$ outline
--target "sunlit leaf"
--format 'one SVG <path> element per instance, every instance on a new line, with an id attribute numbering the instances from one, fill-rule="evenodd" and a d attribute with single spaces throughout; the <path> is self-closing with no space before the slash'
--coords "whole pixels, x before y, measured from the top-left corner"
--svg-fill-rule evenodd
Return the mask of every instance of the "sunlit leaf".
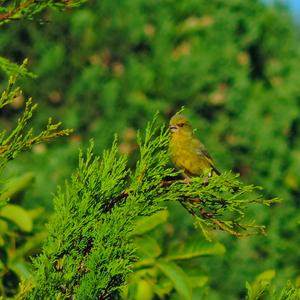
<path id="1" fill-rule="evenodd" d="M 34 175 L 31 173 L 27 173 L 17 178 L 11 179 L 8 184 L 4 187 L 4 191 L 0 196 L 0 201 L 3 201 L 7 199 L 12 197 L 21 191 L 25 190 L 32 182 Z"/>
<path id="2" fill-rule="evenodd" d="M 149 300 L 153 299 L 153 285 L 149 282 L 151 281 L 145 280 L 140 280 L 137 285 L 137 291 L 135 299 L 138 300 Z"/>
<path id="3" fill-rule="evenodd" d="M 182 244 L 180 247 L 174 248 L 166 258 L 168 260 L 183 260 L 190 259 L 202 256 L 211 255 L 222 255 L 225 253 L 226 249 L 223 244 L 219 243 L 209 243 L 197 240 L 195 240 Z"/>
<path id="4" fill-rule="evenodd" d="M 6 206 L 2 208 L 0 212 L 0 216 L 4 218 L 9 220 L 17 225 L 20 229 L 24 231 L 29 232 L 32 230 L 33 223 L 31 218 L 28 212 L 20 206 L 12 204 L 7 204 Z"/>
<path id="5" fill-rule="evenodd" d="M 144 237 L 136 239 L 135 244 L 136 244 L 138 249 L 138 253 L 141 258 L 156 257 L 158 257 L 161 253 L 161 248 L 159 244 L 158 244 L 156 240 L 148 236 L 144 236 Z"/>
<path id="6" fill-rule="evenodd" d="M 190 283 L 192 287 L 202 287 L 206 285 L 208 281 L 208 277 L 206 276 L 190 276 L 189 279 Z"/>
<path id="7" fill-rule="evenodd" d="M 164 210 L 162 210 L 150 216 L 141 218 L 137 221 L 135 229 L 132 233 L 134 235 L 141 235 L 153 229 L 159 225 L 165 222 L 166 222 L 167 219 L 169 214 L 168 211 Z"/>
<path id="8" fill-rule="evenodd" d="M 0 220 L 0 234 L 5 233 L 6 233 L 8 229 L 8 225 L 6 221 L 1 219 Z"/>
<path id="9" fill-rule="evenodd" d="M 11 265 L 10 264 L 10 269 L 11 269 L 21 278 L 29 278 L 31 274 L 30 271 L 29 264 L 23 263 L 25 262 L 18 261 Z"/>
<path id="10" fill-rule="evenodd" d="M 190 284 L 189 279 L 185 272 L 176 264 L 172 262 L 169 262 L 165 260 L 159 260 L 156 264 L 159 269 L 172 281 L 177 292 L 180 296 L 182 300 L 188 300 L 192 299 L 192 289 Z"/>
<path id="11" fill-rule="evenodd" d="M 172 281 L 168 278 L 161 278 L 154 287 L 155 293 L 161 298 L 159 299 L 164 299 L 165 296 L 171 293 L 172 289 L 173 289 L 173 285 Z"/>
<path id="12" fill-rule="evenodd" d="M 39 217 L 45 212 L 45 208 L 43 207 L 38 207 L 34 209 L 28 211 L 28 213 L 33 220 Z"/>

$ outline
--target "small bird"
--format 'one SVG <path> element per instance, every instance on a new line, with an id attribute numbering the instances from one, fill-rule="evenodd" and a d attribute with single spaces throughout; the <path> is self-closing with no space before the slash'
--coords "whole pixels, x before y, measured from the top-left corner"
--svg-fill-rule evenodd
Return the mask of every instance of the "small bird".
<path id="1" fill-rule="evenodd" d="M 192 177 L 202 175 L 206 175 L 210 177 L 214 174 L 220 175 L 220 173 L 215 167 L 212 158 L 203 144 L 199 140 L 195 135 L 192 127 L 190 123 L 185 116 L 177 114 L 170 119 L 169 127 L 171 134 L 169 148 L 171 159 L 177 168 L 181 169 L 186 179 L 188 180 Z"/>

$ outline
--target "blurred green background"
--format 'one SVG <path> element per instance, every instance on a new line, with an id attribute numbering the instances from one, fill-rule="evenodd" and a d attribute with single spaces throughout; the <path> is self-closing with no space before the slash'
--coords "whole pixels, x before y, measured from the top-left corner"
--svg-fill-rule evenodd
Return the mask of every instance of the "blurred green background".
<path id="1" fill-rule="evenodd" d="M 300 44 L 299 31 L 289 11 L 282 5 L 266 5 L 257 0 L 197 0 L 175 1 L 133 0 L 111 1 L 90 1 L 79 8 L 62 13 L 46 11 L 32 21 L 11 22 L 2 27 L 0 38 L 1 55 L 19 63 L 28 56 L 30 70 L 38 75 L 38 79 L 25 79 L 20 82 L 26 97 L 31 96 L 40 105 L 32 125 L 38 130 L 44 126 L 49 116 L 76 131 L 71 137 L 48 144 L 35 146 L 31 153 L 22 154 L 17 160 L 9 164 L 5 176 L 11 178 L 31 171 L 36 179 L 25 192 L 12 200 L 29 209 L 44 207 L 44 212 L 35 222 L 35 232 L 41 231 L 53 208 L 52 195 L 76 167 L 78 150 L 86 146 L 90 138 L 94 138 L 99 153 L 110 146 L 116 132 L 119 137 L 121 153 L 129 153 L 131 162 L 135 160 L 135 140 L 137 129 L 143 129 L 158 109 L 162 123 L 166 121 L 184 105 L 194 127 L 198 129 L 197 134 L 206 145 L 220 170 L 232 170 L 241 174 L 243 180 L 263 187 L 265 197 L 279 196 L 284 202 L 271 208 L 256 207 L 248 213 L 267 226 L 267 236 L 236 239 L 223 234 L 216 234 L 216 239 L 222 242 L 227 249 L 225 255 L 202 258 L 192 262 L 197 274 L 208 276 L 208 281 L 202 291 L 207 299 L 237 299 L 245 297 L 245 281 L 251 281 L 264 270 L 276 270 L 275 284 L 280 287 L 289 279 L 300 285 L 300 199 L 299 180 L 300 160 Z M 191 218 L 180 206 L 170 205 L 170 218 L 161 230 L 160 245 L 175 241 L 183 243 L 187 238 L 203 240 L 193 227 Z M 0 126 L 9 130 L 22 110 L 25 100 L 19 96 L 11 107 L 0 113 Z M 3 88 L 7 79 L 1 73 L 0 83 Z M 170 294 L 167 299 L 178 299 Z"/>

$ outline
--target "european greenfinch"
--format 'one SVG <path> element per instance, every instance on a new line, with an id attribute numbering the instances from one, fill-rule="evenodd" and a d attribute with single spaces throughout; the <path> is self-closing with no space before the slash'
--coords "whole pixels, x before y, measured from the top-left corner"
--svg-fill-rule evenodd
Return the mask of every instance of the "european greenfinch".
<path id="1" fill-rule="evenodd" d="M 169 124 L 169 128 L 171 133 L 170 139 L 169 148 L 171 159 L 177 168 L 183 171 L 183 175 L 188 179 L 195 176 L 204 175 L 209 177 L 215 174 L 220 175 L 220 173 L 215 167 L 212 158 L 205 147 L 194 134 L 194 131 L 190 123 L 185 116 L 181 115 L 174 115 L 171 119 Z"/>

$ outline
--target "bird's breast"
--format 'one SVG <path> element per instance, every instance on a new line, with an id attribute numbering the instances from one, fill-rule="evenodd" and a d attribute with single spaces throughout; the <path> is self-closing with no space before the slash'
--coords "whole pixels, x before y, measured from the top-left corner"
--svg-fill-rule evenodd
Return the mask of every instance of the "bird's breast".
<path id="1" fill-rule="evenodd" d="M 192 156 L 196 154 L 192 152 L 191 145 L 191 139 L 182 138 L 182 137 L 175 135 L 173 135 L 170 142 L 170 152 L 171 158 L 175 165 L 180 168 L 184 168 L 184 162 L 188 160 Z"/>

